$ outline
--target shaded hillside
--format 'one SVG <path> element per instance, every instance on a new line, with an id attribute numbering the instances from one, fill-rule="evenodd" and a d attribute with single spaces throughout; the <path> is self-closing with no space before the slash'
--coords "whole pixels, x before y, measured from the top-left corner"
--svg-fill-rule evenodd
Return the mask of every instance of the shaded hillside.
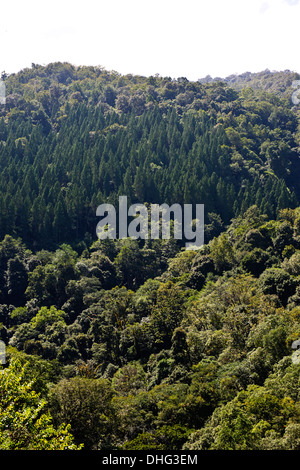
<path id="1" fill-rule="evenodd" d="M 299 450 L 299 382 L 300 376 L 299 353 L 293 345 L 300 335 L 300 209 L 281 211 L 277 220 L 270 220 L 253 206 L 232 222 L 227 230 L 197 251 L 179 251 L 175 241 L 157 241 L 149 246 L 141 246 L 134 240 L 96 242 L 80 255 L 65 244 L 53 252 L 42 250 L 33 254 L 19 241 L 7 236 L 0 244 L 1 277 L 0 336 L 7 346 L 7 365 L 0 381 L 0 414 L 6 418 L 0 420 L 0 449 L 59 448 L 71 446 L 70 437 L 58 440 L 59 430 L 68 424 L 76 445 L 83 444 L 85 449 L 160 450 L 200 449 L 237 450 Z M 50 416 L 41 421 L 33 406 L 38 400 L 37 393 L 43 399 L 43 408 L 49 410 L 55 430 L 49 431 Z M 18 413 L 19 421 L 13 418 Z"/>
<path id="2" fill-rule="evenodd" d="M 220 216 L 222 224 L 226 224 L 254 204 L 271 217 L 275 217 L 281 208 L 298 206 L 300 194 L 299 178 L 298 117 L 289 100 L 275 94 L 249 88 L 239 91 L 222 82 L 202 83 L 189 81 L 185 78 L 125 76 L 96 67 L 76 67 L 66 63 L 55 63 L 45 66 L 35 65 L 16 74 L 5 77 L 7 93 L 6 106 L 1 108 L 0 131 L 0 235 L 20 236 L 31 248 L 54 247 L 61 242 L 90 244 L 94 240 L 97 221 L 95 215 L 96 207 L 103 202 L 117 203 L 118 195 L 128 195 L 129 202 L 205 204 L 206 224 Z"/>
<path id="3" fill-rule="evenodd" d="M 0 347 L 5 346 L 6 362 L 0 369 L 0 450 L 45 449 L 126 450 L 300 450 L 299 397 L 300 363 L 298 347 L 300 333 L 300 250 L 299 121 L 298 108 L 292 105 L 289 95 L 280 89 L 288 75 L 265 74 L 231 78 L 232 86 L 222 81 L 190 82 L 184 78 L 125 76 L 96 67 L 75 67 L 65 62 L 33 67 L 5 78 L 7 91 L 6 107 L 1 106 L 0 129 Z M 117 205 L 119 195 L 127 195 L 129 203 L 201 203 L 205 205 L 205 243 L 199 250 L 185 250 L 177 240 L 96 240 L 96 207 L 104 201 Z"/>
<path id="4" fill-rule="evenodd" d="M 294 90 L 292 86 L 293 81 L 300 79 L 299 73 L 288 70 L 279 72 L 267 70 L 258 73 L 246 72 L 242 74 L 234 74 L 224 78 L 213 78 L 208 76 L 199 80 L 202 83 L 207 83 L 221 81 L 238 90 L 245 88 L 250 88 L 282 96 L 290 100 Z"/>

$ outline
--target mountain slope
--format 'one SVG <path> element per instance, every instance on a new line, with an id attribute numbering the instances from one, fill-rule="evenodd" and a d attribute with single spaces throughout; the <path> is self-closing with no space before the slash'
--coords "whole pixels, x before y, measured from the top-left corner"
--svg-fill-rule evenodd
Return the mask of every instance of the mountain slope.
<path id="1" fill-rule="evenodd" d="M 128 202 L 205 204 L 206 223 L 211 222 L 212 213 L 217 214 L 225 224 L 255 203 L 268 216 L 276 217 L 280 209 L 298 206 L 300 196 L 299 174 L 300 170 L 298 117 L 297 111 L 287 98 L 253 88 L 247 88 L 239 91 L 220 81 L 208 83 L 190 82 L 184 78 L 124 76 L 95 67 L 76 67 L 66 63 L 55 63 L 44 66 L 35 65 L 31 68 L 5 78 L 7 91 L 6 106 L 1 108 L 0 133 L 0 222 L 1 238 L 7 233 L 20 237 L 32 247 L 52 247 L 63 242 L 77 243 L 83 240 L 89 244 L 94 237 L 96 223 L 95 212 L 98 205 L 104 202 L 117 203 L 119 195 L 128 195 Z"/>

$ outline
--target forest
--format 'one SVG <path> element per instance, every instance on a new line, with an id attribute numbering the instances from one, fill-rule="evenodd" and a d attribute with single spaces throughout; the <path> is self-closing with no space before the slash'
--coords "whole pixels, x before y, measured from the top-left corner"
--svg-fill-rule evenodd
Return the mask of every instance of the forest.
<path id="1" fill-rule="evenodd" d="M 207 78 L 193 82 L 183 78 L 125 76 L 99 67 L 76 67 L 67 63 L 54 63 L 44 66 L 34 64 L 16 74 L 1 74 L 7 89 L 6 103 L 0 109 L 0 337 L 7 357 L 0 370 L 0 450 L 300 450 L 300 356 L 296 347 L 300 337 L 300 142 L 299 109 L 291 102 L 292 84 L 300 75 L 289 71 L 232 76 L 224 80 Z M 130 204 L 205 204 L 205 244 L 196 250 L 186 250 L 182 240 L 96 239 L 96 208 L 104 202 L 117 206 L 120 195 L 126 195 Z"/>

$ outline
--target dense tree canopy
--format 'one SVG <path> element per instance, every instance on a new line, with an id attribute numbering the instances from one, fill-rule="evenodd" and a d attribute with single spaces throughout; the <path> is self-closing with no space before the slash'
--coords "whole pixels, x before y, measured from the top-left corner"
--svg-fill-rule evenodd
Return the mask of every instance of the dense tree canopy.
<path id="1" fill-rule="evenodd" d="M 65 241 L 73 246 L 84 243 L 88 245 L 95 236 L 97 206 L 104 202 L 116 203 L 118 195 L 128 195 L 128 203 L 182 203 L 205 204 L 206 223 L 210 223 L 209 214 L 216 214 L 225 224 L 255 204 L 270 217 L 276 217 L 282 208 L 296 208 L 300 198 L 298 145 L 299 139 L 297 114 L 284 93 L 268 93 L 260 88 L 243 88 L 241 92 L 229 87 L 238 81 L 191 82 L 181 78 L 124 76 L 95 67 L 77 67 L 64 63 L 54 63 L 47 66 L 37 66 L 6 77 L 7 100 L 0 113 L 0 236 L 10 235 L 21 238 L 32 249 L 53 249 Z M 292 90 L 293 73 L 285 73 L 284 77 L 287 90 Z M 283 78 L 280 74 L 274 74 L 273 83 Z"/>
<path id="2" fill-rule="evenodd" d="M 155 255 L 148 259 L 146 272 L 142 261 L 150 248 L 128 240 L 97 241 L 80 254 L 64 243 L 55 251 L 40 250 L 34 253 L 19 241 L 7 235 L 1 243 L 2 258 L 8 266 L 16 253 L 26 268 L 27 277 L 23 290 L 24 300 L 17 305 L 2 303 L 1 308 L 1 338 L 7 345 L 7 365 L 4 371 L 18 381 L 17 369 L 29 364 L 22 373 L 33 389 L 32 400 L 39 393 L 51 416 L 51 436 L 67 425 L 76 446 L 83 444 L 86 449 L 299 449 L 298 425 L 299 403 L 298 399 L 299 359 L 293 345 L 300 335 L 299 208 L 282 210 L 276 221 L 263 216 L 254 205 L 233 221 L 226 230 L 199 249 L 190 251 L 168 246 L 176 241 L 157 240 L 152 249 Z M 278 238 L 289 233 L 283 244 L 278 249 Z M 32 444 L 9 443 L 13 447 L 26 448 Z M 136 284 L 128 273 L 129 266 L 135 273 Z M 119 261 L 127 247 L 125 265 Z M 3 437 L 4 446 L 8 446 L 8 437 Z M 3 286 L 5 291 L 8 280 L 5 276 Z"/>
<path id="3" fill-rule="evenodd" d="M 299 117 L 286 92 L 280 92 L 283 82 L 288 88 L 297 76 L 291 72 L 229 78 L 225 81 L 207 79 L 192 83 L 183 78 L 124 76 L 95 67 L 75 67 L 69 64 L 56 63 L 45 66 L 36 65 L 6 78 L 7 102 L 0 114 L 0 338 L 6 346 L 6 364 L 0 365 L 0 448 L 5 449 L 156 449 L 161 450 L 226 449 L 300 449 L 299 406 L 300 358 L 295 345 L 300 337 L 300 256 Z M 96 239 L 96 207 L 104 201 L 118 206 L 118 197 L 126 194 L 129 203 L 205 204 L 205 244 L 196 250 L 186 250 L 182 240 Z M 247 78 L 251 87 L 242 85 Z"/>

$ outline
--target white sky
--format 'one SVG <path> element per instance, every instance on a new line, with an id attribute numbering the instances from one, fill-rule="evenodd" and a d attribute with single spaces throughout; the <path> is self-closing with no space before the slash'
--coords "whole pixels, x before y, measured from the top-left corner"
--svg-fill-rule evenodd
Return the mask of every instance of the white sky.
<path id="1" fill-rule="evenodd" d="M 100 65 L 109 70 L 115 70 L 123 74 L 130 73 L 148 76 L 158 74 L 175 78 L 184 76 L 193 81 L 207 75 L 224 77 L 233 73 L 254 72 L 265 70 L 291 70 L 300 72 L 299 32 L 300 0 L 109 0 L 85 0 L 80 2 L 76 0 L 9 0 L 0 4 L 0 71 L 17 72 L 33 63 L 42 64 L 57 61 L 66 61 L 78 65 Z"/>

